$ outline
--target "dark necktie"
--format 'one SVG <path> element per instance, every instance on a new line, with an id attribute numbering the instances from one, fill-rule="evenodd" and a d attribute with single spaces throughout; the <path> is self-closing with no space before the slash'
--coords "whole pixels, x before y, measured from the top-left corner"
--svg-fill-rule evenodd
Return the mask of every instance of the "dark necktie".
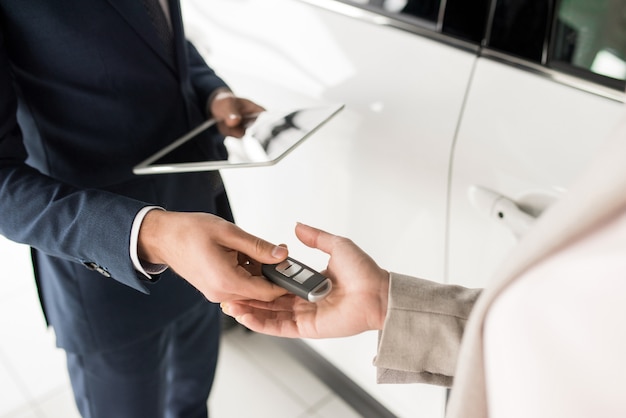
<path id="1" fill-rule="evenodd" d="M 174 63 L 174 49 L 173 34 L 163 10 L 158 0 L 141 0 L 147 12 L 159 38 L 166 54 L 170 62 Z"/>

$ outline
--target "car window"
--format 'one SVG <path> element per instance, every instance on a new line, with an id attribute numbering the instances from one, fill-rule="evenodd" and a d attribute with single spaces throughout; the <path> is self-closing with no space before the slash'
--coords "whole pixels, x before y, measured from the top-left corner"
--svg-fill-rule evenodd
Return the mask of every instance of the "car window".
<path id="1" fill-rule="evenodd" d="M 542 62 L 545 41 L 547 37 L 549 6 L 549 0 L 496 0 L 494 5 L 491 29 L 486 42 L 488 47 L 539 63 Z"/>
<path id="2" fill-rule="evenodd" d="M 441 0 L 349 0 L 348 2 L 372 7 L 373 8 L 396 15 L 402 15 L 415 17 L 432 22 L 437 22 L 438 18 L 440 4 Z"/>
<path id="3" fill-rule="evenodd" d="M 605 83 L 620 88 L 624 88 L 624 80 L 626 80 L 626 0 L 561 0 L 558 4 L 556 9 L 550 65 L 593 79 L 597 78 L 604 79 Z"/>
<path id="4" fill-rule="evenodd" d="M 475 0 L 471 1 L 463 0 L 341 0 L 347 3 L 352 3 L 388 16 L 410 21 L 418 25 L 425 25 L 440 33 L 446 34 L 464 41 L 469 41 L 474 44 L 480 44 L 484 37 L 486 23 L 488 19 L 490 0 Z"/>
<path id="5" fill-rule="evenodd" d="M 489 0 L 475 0 L 471 1 L 465 0 L 446 0 L 445 5 L 445 12 L 443 15 L 443 22 L 442 31 L 447 34 L 479 44 L 481 44 L 485 36 L 485 29 L 489 15 Z"/>
<path id="6" fill-rule="evenodd" d="M 626 0 L 337 0 L 390 18 L 385 24 L 392 26 L 400 21 L 396 27 L 470 50 L 474 50 L 479 54 L 520 65 L 535 71 L 539 68 L 551 77 L 560 72 L 574 77 L 559 77 L 560 81 L 582 88 L 588 81 L 622 91 L 626 88 Z"/>

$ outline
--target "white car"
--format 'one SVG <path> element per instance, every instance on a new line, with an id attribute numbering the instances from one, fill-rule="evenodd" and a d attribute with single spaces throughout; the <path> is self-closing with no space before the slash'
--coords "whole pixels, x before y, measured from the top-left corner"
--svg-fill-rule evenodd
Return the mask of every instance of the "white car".
<path id="1" fill-rule="evenodd" d="M 353 239 L 386 269 L 444 282 L 482 288 L 495 268 L 543 210 L 563 194 L 608 134 L 623 110 L 626 69 L 626 0 L 576 0 L 553 2 L 525 0 L 368 0 L 183 0 L 183 9 L 188 35 L 210 63 L 238 93 L 273 109 L 344 102 L 346 109 L 275 167 L 222 170 L 239 226 L 270 241 L 289 244 L 291 255 L 316 268 L 325 268 L 326 256 L 299 244 L 292 231 L 297 220 Z M 303 344 L 342 372 L 364 396 L 358 401 L 347 399 L 363 416 L 443 417 L 446 390 L 422 385 L 376 385 L 372 359 L 376 350 L 376 332 L 343 339 L 307 341 Z"/>

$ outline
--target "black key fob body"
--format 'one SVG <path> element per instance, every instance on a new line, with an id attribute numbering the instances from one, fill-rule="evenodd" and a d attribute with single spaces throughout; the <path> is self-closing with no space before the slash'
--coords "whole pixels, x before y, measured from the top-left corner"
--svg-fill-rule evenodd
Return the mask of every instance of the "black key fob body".
<path id="1" fill-rule="evenodd" d="M 311 302 L 316 302 L 326 297 L 332 288 L 332 282 L 321 274 L 309 267 L 291 258 L 288 258 L 282 262 L 277 264 L 264 264 L 262 267 L 262 272 L 265 277 L 274 283 L 299 296 Z"/>

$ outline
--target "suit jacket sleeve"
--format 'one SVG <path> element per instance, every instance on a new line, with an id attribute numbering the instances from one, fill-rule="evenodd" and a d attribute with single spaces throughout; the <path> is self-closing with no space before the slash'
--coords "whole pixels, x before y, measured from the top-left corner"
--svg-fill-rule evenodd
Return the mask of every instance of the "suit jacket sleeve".
<path id="1" fill-rule="evenodd" d="M 378 352 L 374 364 L 378 368 L 378 383 L 426 383 L 451 387 L 465 324 L 474 304 L 481 291 L 477 289 L 470 289 L 454 285 L 447 285 L 392 273 L 390 279 L 389 300 L 388 311 L 383 330 L 379 336 Z"/>
<path id="2" fill-rule="evenodd" d="M 79 189 L 55 180 L 38 172 L 26 164 L 27 154 L 17 119 L 17 95 L 13 84 L 10 64 L 0 34 L 0 230 L 0 234 L 14 241 L 26 244 L 48 254 L 82 263 L 92 268 L 97 266 L 104 274 L 147 294 L 147 289 L 132 265 L 129 254 L 130 229 L 135 215 L 145 203 L 102 191 Z"/>
<path id="3" fill-rule="evenodd" d="M 228 86 L 207 64 L 193 44 L 187 40 L 187 51 L 189 66 L 189 73 L 192 85 L 199 99 L 199 106 L 201 109 L 205 109 L 207 104 L 207 100 L 216 89 L 221 88 L 228 88 Z"/>

